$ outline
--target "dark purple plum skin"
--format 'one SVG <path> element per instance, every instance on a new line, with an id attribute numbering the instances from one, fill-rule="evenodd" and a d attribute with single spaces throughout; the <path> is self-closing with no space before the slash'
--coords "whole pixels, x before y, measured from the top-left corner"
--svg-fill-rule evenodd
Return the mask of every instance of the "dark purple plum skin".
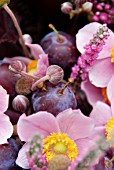
<path id="1" fill-rule="evenodd" d="M 77 49 L 76 48 L 75 37 L 73 37 L 70 35 L 64 32 L 60 31 L 59 32 L 63 39 L 63 42 L 59 42 L 58 39 L 57 34 L 56 36 L 55 32 L 48 33 L 43 39 L 42 37 L 41 43 L 40 43 L 46 54 L 47 52 L 49 59 L 50 66 L 51 65 L 55 64 L 60 66 L 64 69 L 68 69 L 72 67 L 71 66 L 75 63 L 76 63 L 77 58 L 79 55 L 79 53 Z"/>
<path id="2" fill-rule="evenodd" d="M 13 125 L 17 124 L 18 120 L 22 113 L 15 111 L 14 111 L 10 109 L 6 109 L 8 110 L 4 113 L 11 118 L 10 119 L 10 120 Z"/>
<path id="3" fill-rule="evenodd" d="M 72 90 L 68 87 L 65 89 L 62 95 L 58 94 L 58 91 L 62 88 L 64 87 L 64 83 L 60 83 L 56 85 L 57 86 L 50 84 L 52 83 L 47 82 L 46 87 L 46 91 L 42 91 L 41 89 L 37 89 L 34 93 L 33 91 L 32 97 L 32 101 L 33 109 L 35 113 L 39 111 L 47 111 L 51 113 L 55 116 L 59 114 L 61 112 L 69 108 L 76 109 L 77 105 L 77 102 L 74 94 Z"/>
<path id="4" fill-rule="evenodd" d="M 19 148 L 20 150 L 20 145 L 17 143 L 15 139 L 11 138 L 10 138 L 8 142 L 9 142 L 8 144 L 0 145 L 0 170 L 22 170 L 22 168 L 18 167 L 15 162 L 18 154 Z"/>
<path id="5" fill-rule="evenodd" d="M 15 76 L 14 75 L 9 69 L 9 63 L 8 63 L 1 61 L 0 62 L 0 84 L 5 90 L 6 88 L 7 93 L 10 94 L 10 97 L 14 97 L 16 95 L 15 88 L 15 84 L 18 78 Z"/>

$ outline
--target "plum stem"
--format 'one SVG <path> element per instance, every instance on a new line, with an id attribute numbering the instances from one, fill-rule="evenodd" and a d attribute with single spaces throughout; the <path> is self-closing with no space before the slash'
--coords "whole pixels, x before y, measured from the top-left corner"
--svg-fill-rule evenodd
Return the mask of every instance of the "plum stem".
<path id="1" fill-rule="evenodd" d="M 31 90 L 34 91 L 35 87 L 41 83 L 45 81 L 50 79 L 50 76 L 48 75 L 45 76 L 37 80 L 32 86 Z"/>
<path id="2" fill-rule="evenodd" d="M 58 91 L 58 94 L 63 95 L 63 93 L 66 87 L 68 87 L 70 83 L 71 84 L 73 82 L 72 79 L 69 78 L 67 83 L 65 84 L 63 88 Z"/>
<path id="3" fill-rule="evenodd" d="M 19 25 L 15 16 L 11 10 L 8 6 L 7 3 L 3 5 L 3 7 L 5 10 L 10 16 L 12 20 L 17 31 L 21 41 L 21 43 L 24 53 L 26 57 L 31 58 L 31 56 L 24 42 L 24 41 L 21 29 Z"/>
<path id="4" fill-rule="evenodd" d="M 25 77 L 31 78 L 35 80 L 38 80 L 39 78 L 39 77 L 32 75 L 28 74 L 27 72 L 21 71 L 19 74 Z"/>
<path id="5" fill-rule="evenodd" d="M 59 33 L 54 26 L 55 25 L 49 24 L 49 26 L 48 24 L 49 28 L 51 28 L 56 34 L 58 38 L 59 43 L 60 42 L 63 42 L 64 41 L 62 37 L 61 37 Z"/>

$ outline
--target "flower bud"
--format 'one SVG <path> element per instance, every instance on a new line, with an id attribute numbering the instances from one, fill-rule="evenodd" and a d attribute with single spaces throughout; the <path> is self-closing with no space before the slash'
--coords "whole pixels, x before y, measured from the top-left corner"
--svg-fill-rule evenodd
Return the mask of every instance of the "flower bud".
<path id="1" fill-rule="evenodd" d="M 25 112 L 28 108 L 30 106 L 30 102 L 29 102 L 28 98 L 23 95 L 18 95 L 13 99 L 12 104 L 12 105 L 15 111 Z"/>
<path id="2" fill-rule="evenodd" d="M 32 42 L 32 37 L 28 34 L 24 34 L 23 37 L 25 43 L 31 44 Z M 20 38 L 19 40 L 20 44 L 22 44 Z"/>
<path id="3" fill-rule="evenodd" d="M 10 0 L 0 0 L 0 7 L 1 7 L 5 4 L 9 4 L 10 2 Z"/>
<path id="4" fill-rule="evenodd" d="M 92 10 L 93 4 L 94 3 L 89 2 L 85 2 L 82 6 L 83 11 L 88 12 L 90 12 Z"/>
<path id="5" fill-rule="evenodd" d="M 64 155 L 57 155 L 53 157 L 48 164 L 48 169 L 51 170 L 67 170 L 69 166 L 71 163 L 70 159 L 66 156 Z"/>
<path id="6" fill-rule="evenodd" d="M 31 89 L 33 81 L 33 79 L 24 77 L 23 77 L 19 79 L 18 79 L 15 85 L 15 90 L 18 94 L 23 95 L 27 95 L 31 93 Z"/>
<path id="7" fill-rule="evenodd" d="M 26 64 L 25 66 L 24 62 L 17 60 L 13 61 L 9 66 L 9 68 L 12 72 L 16 73 L 20 73 L 22 71 L 26 71 Z"/>
<path id="8" fill-rule="evenodd" d="M 61 4 L 61 11 L 66 14 L 69 14 L 73 8 L 73 5 L 69 2 L 63 2 L 65 3 Z"/>
<path id="9" fill-rule="evenodd" d="M 53 84 L 57 84 L 62 81 L 64 76 L 64 72 L 62 68 L 60 66 L 56 65 L 52 65 L 48 67 L 46 72 L 47 73 L 45 74 L 50 76 L 49 81 Z"/>

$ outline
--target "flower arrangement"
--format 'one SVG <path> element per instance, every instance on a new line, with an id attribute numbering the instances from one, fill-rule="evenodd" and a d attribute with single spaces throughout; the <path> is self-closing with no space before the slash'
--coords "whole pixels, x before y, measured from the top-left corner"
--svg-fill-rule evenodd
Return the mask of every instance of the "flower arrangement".
<path id="1" fill-rule="evenodd" d="M 104 1 L 106 0 L 70 0 L 66 2 L 61 0 L 49 1 L 36 2 L 26 1 L 21 2 L 18 0 L 0 0 L 0 52 L 0 109 L 0 170 L 92 170 L 114 170 L 114 98 L 113 94 L 114 74 L 114 2 L 113 0 Z M 62 31 L 56 31 L 55 24 Z"/>

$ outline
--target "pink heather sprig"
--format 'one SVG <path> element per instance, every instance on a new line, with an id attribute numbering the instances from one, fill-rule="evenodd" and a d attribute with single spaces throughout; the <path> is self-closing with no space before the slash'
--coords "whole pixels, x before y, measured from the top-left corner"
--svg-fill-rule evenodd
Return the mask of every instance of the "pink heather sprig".
<path id="1" fill-rule="evenodd" d="M 47 167 L 47 162 L 46 158 L 42 153 L 42 140 L 40 136 L 39 135 L 35 135 L 31 141 L 30 140 L 28 152 L 26 152 L 26 155 L 28 160 L 29 166 L 31 169 L 32 170 L 48 170 Z"/>
<path id="2" fill-rule="evenodd" d="M 78 64 L 76 64 L 72 67 L 72 71 L 70 77 L 71 78 L 74 80 L 78 77 L 80 76 L 81 79 L 84 80 L 87 78 L 88 74 L 89 73 L 87 73 L 91 66 L 92 67 L 96 62 L 96 60 L 100 51 L 103 49 L 103 45 L 105 45 L 105 40 L 107 39 L 110 34 L 110 32 L 107 26 L 105 25 L 107 24 L 103 24 L 103 26 L 100 26 L 99 29 L 96 34 L 94 34 L 92 39 L 90 41 L 88 45 L 87 43 L 84 47 L 85 51 L 81 56 L 79 56 L 77 63 Z"/>

